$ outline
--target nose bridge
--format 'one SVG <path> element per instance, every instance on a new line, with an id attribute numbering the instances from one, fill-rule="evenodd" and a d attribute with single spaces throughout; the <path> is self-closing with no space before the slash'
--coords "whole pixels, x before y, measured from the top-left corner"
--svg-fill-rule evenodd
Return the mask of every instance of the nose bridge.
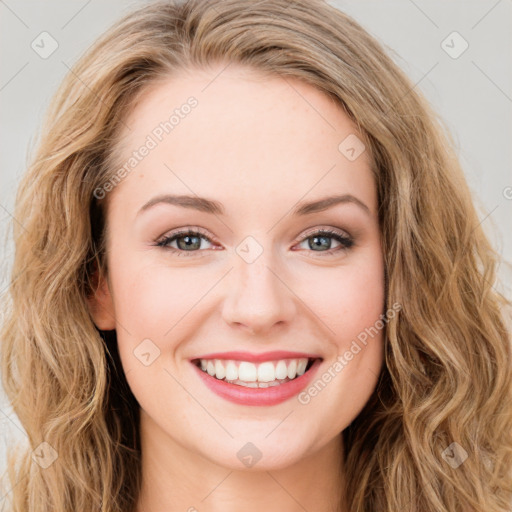
<path id="1" fill-rule="evenodd" d="M 243 326 L 254 333 L 262 333 L 271 329 L 274 324 L 290 322 L 295 310 L 293 295 L 281 279 L 277 270 L 279 266 L 272 255 L 272 250 L 264 251 L 253 261 L 245 256 L 243 252 L 234 255 L 234 267 L 230 275 L 223 311 L 223 317 L 226 322 L 232 325 L 238 324 Z"/>

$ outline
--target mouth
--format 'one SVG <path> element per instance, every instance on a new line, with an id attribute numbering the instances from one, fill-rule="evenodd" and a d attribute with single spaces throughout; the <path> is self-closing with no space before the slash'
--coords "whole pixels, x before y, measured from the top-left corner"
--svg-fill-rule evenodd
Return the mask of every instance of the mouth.
<path id="1" fill-rule="evenodd" d="M 256 363 L 248 361 L 217 359 L 195 359 L 191 361 L 205 373 L 217 380 L 223 381 L 230 384 L 253 388 L 264 388 L 282 385 L 296 379 L 310 370 L 316 360 L 321 360 L 321 358 L 286 358 Z"/>
<path id="2" fill-rule="evenodd" d="M 307 386 L 324 358 L 305 354 L 278 352 L 263 354 L 256 356 L 246 353 L 229 353 L 204 356 L 190 360 L 199 376 L 209 389 L 219 396 L 234 403 L 246 405 L 272 405 L 280 403 L 296 395 Z"/>

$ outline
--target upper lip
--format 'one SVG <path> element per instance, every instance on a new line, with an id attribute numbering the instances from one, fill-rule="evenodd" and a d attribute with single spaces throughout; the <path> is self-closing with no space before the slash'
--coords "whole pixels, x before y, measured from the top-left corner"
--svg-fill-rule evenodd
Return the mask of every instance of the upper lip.
<path id="1" fill-rule="evenodd" d="M 268 361 L 291 358 L 298 358 L 319 359 L 322 357 L 317 354 L 288 351 L 272 351 L 260 353 L 254 353 L 243 351 L 231 351 L 229 352 L 219 352 L 202 355 L 191 359 L 191 360 L 204 359 L 215 359 L 236 360 L 254 362 L 259 362 Z"/>

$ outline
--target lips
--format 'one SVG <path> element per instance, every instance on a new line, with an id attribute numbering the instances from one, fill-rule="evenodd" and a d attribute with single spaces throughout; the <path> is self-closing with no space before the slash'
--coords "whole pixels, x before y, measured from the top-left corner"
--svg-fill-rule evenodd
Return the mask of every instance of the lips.
<path id="1" fill-rule="evenodd" d="M 225 399 L 238 404 L 251 405 L 272 405 L 283 402 L 297 394 L 308 384 L 322 360 L 317 354 L 313 354 L 285 351 L 276 351 L 257 354 L 239 352 L 210 353 L 191 360 L 197 373 L 210 390 Z"/>

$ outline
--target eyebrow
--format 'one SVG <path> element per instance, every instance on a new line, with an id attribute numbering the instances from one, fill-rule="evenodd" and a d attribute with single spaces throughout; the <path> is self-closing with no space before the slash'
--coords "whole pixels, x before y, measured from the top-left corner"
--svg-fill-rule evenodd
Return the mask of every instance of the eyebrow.
<path id="1" fill-rule="evenodd" d="M 136 215 L 138 215 L 158 204 L 168 204 L 196 210 L 210 214 L 221 215 L 225 213 L 223 205 L 217 201 L 197 196 L 183 195 L 172 195 L 167 194 L 157 196 L 151 199 L 142 206 Z M 357 205 L 368 214 L 370 214 L 370 210 L 366 204 L 356 197 L 350 194 L 345 194 L 326 197 L 312 201 L 299 203 L 292 211 L 292 215 L 297 216 L 302 216 L 324 211 L 338 204 L 344 204 L 351 203 Z"/>

